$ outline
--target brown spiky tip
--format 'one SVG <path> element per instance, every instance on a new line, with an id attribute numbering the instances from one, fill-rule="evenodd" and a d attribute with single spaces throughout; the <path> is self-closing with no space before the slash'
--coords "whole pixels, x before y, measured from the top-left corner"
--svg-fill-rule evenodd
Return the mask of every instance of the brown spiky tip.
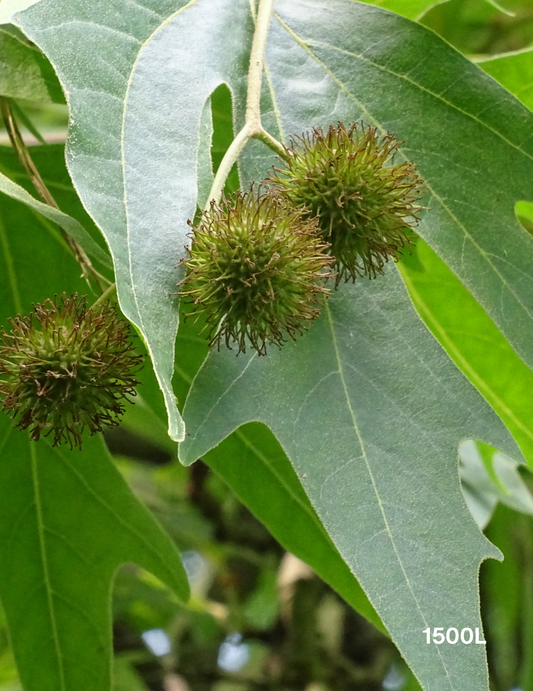
<path id="1" fill-rule="evenodd" d="M 224 197 L 205 211 L 191 234 L 192 242 L 188 258 L 184 261 L 187 271 L 180 293 L 193 303 L 193 315 L 205 318 L 211 343 L 219 346 L 223 340 L 229 348 L 236 343 L 239 351 L 244 353 L 248 344 L 260 354 L 265 354 L 268 342 L 279 346 L 289 337 L 301 332 L 317 317 L 324 298 L 330 292 L 322 285 L 333 259 L 326 253 L 328 246 L 319 236 L 316 219 L 306 217 L 304 212 L 289 205 L 277 194 L 256 192 L 253 188 L 247 193 L 239 192 L 228 198 Z"/>
<path id="2" fill-rule="evenodd" d="M 83 432 L 87 427 L 93 435 L 107 426 L 115 426 L 124 411 L 123 401 L 136 394 L 135 387 L 138 383 L 134 375 L 141 366 L 142 356 L 135 353 L 129 339 L 129 325 L 117 313 L 108 301 L 87 308 L 87 297 L 63 296 L 34 305 L 30 315 L 9 319 L 12 329 L 8 334 L 2 329 L 0 336 L 0 398 L 5 412 L 12 414 L 12 418 L 19 417 L 16 427 L 29 430 L 31 439 L 37 441 L 42 436 L 53 435 L 53 446 L 67 442 L 72 447 L 81 445 Z"/>
<path id="3" fill-rule="evenodd" d="M 412 234 L 411 227 L 419 221 L 418 214 L 421 208 L 416 202 L 421 198 L 422 181 L 410 162 L 393 163 L 399 146 L 392 134 L 379 136 L 375 128 L 356 122 L 347 128 L 340 122 L 336 128 L 332 124 L 325 135 L 322 129 L 316 128 L 300 137 L 291 137 L 291 146 L 286 149 L 287 156 L 281 168 L 275 168 L 267 181 L 268 185 L 287 196 L 291 203 L 305 210 L 309 217 L 317 216 L 323 240 L 330 243 L 330 253 L 335 257 L 336 285 L 343 279 L 348 280 L 363 275 L 373 278 L 382 271 L 390 256 L 397 261 Z"/>

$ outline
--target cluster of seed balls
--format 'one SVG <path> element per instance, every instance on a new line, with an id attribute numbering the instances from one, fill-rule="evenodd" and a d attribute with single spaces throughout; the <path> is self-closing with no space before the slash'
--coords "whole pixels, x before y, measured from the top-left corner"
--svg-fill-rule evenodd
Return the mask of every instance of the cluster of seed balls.
<path id="1" fill-rule="evenodd" d="M 410 223 L 416 222 L 421 183 L 411 163 L 394 164 L 393 159 L 398 146 L 392 135 L 379 136 L 375 129 L 354 123 L 349 128 L 331 126 L 325 135 L 320 128 L 292 141 L 282 168 L 276 168 L 261 187 L 213 203 L 194 228 L 182 293 L 193 303 L 193 314 L 205 319 L 211 343 L 237 344 L 240 353 L 250 344 L 260 355 L 265 353 L 267 344 L 281 345 L 289 337 L 301 332 L 316 318 L 329 291 L 324 282 L 334 277 L 336 284 L 364 275 L 374 278 L 391 256 L 396 260 L 409 239 Z M 11 333 L 0 332 L 0 397 L 4 411 L 18 418 L 17 427 L 29 430 L 32 441 L 53 434 L 53 443 L 81 447 L 83 430 L 93 433 L 115 424 L 124 411 L 123 401 L 135 395 L 136 373 L 142 361 L 129 342 L 129 327 L 109 303 L 97 303 L 89 308 L 85 297 L 65 296 L 36 305 L 29 316 L 11 319 Z"/>
<path id="2" fill-rule="evenodd" d="M 374 128 L 356 122 L 348 127 L 339 122 L 338 127 L 330 126 L 326 133 L 319 129 L 292 139 L 281 168 L 276 168 L 258 189 L 212 202 L 193 229 L 181 294 L 192 302 L 192 315 L 205 320 L 211 344 L 237 345 L 240 353 L 249 345 L 260 354 L 265 354 L 267 343 L 281 345 L 289 337 L 302 332 L 318 315 L 321 307 L 330 291 L 324 283 L 333 277 L 336 284 L 361 276 L 376 277 L 390 257 L 396 260 L 409 242 L 411 225 L 417 222 L 422 183 L 411 162 L 393 163 L 399 145 L 391 134 L 380 136 Z"/>

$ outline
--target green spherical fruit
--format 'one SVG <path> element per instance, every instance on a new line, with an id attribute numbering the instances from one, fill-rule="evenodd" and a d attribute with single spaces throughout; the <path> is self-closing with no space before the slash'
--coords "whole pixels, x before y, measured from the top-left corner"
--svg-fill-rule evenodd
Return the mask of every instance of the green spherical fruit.
<path id="1" fill-rule="evenodd" d="M 17 427 L 23 429 L 29 428 L 31 439 L 37 441 L 42 436 L 53 434 L 53 446 L 66 442 L 72 447 L 82 444 L 82 433 L 86 427 L 93 434 L 102 430 L 104 426 L 115 426 L 124 410 L 122 402 L 135 394 L 134 388 L 138 383 L 134 376 L 142 361 L 142 356 L 134 353 L 128 338 L 129 324 L 121 319 L 109 303 L 101 303 L 87 309 L 87 297 L 62 296 L 60 300 L 47 300 L 42 304 L 35 305 L 30 315 L 9 320 L 12 327 L 10 334 L 2 330 L 0 337 L 0 398 L 5 412 L 20 416 Z"/>
<path id="2" fill-rule="evenodd" d="M 192 243 L 186 261 L 187 273 L 180 293 L 194 304 L 192 315 L 205 317 L 211 343 L 219 345 L 224 340 L 229 348 L 236 342 L 239 352 L 244 352 L 248 342 L 260 354 L 265 354 L 267 342 L 281 346 L 287 336 L 293 337 L 317 317 L 324 297 L 329 292 L 323 285 L 323 281 L 329 274 L 327 270 L 333 259 L 326 254 L 327 245 L 318 236 L 316 219 L 304 218 L 302 211 L 290 206 L 278 194 L 256 194 L 253 189 L 245 194 L 240 192 L 211 205 L 203 214 L 191 235 Z"/>
<path id="3" fill-rule="evenodd" d="M 393 135 L 380 136 L 374 128 L 354 123 L 347 128 L 340 122 L 338 127 L 330 126 L 326 134 L 318 128 L 300 137 L 293 137 L 282 168 L 275 168 L 266 183 L 286 196 L 293 205 L 306 210 L 309 217 L 317 217 L 323 239 L 331 244 L 330 253 L 335 257 L 336 283 L 363 275 L 374 278 L 391 256 L 396 260 L 409 242 L 411 225 L 417 222 L 420 208 L 416 203 L 421 197 L 422 182 L 410 162 L 393 164 L 398 145 Z"/>

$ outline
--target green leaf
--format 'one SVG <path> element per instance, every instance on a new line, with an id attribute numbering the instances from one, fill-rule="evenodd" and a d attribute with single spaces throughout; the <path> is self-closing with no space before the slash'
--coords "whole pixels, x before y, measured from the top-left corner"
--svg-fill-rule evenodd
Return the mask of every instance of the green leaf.
<path id="1" fill-rule="evenodd" d="M 225 481 L 238 497 L 270 531 L 283 547 L 311 566 L 318 575 L 331 586 L 357 611 L 384 632 L 384 627 L 361 587 L 339 554 L 317 516 L 282 448 L 267 428 L 253 422 L 236 431 L 203 457 L 204 461 Z"/>
<path id="2" fill-rule="evenodd" d="M 21 125 L 27 129 L 35 138 L 40 144 L 45 145 L 46 142 L 40 133 L 35 127 L 30 119 L 26 114 L 24 110 L 19 106 L 17 102 L 11 99 L 10 102 L 11 109 L 15 119 L 19 121 Z"/>
<path id="3" fill-rule="evenodd" d="M 525 105 L 531 110 L 533 110 L 533 49 L 528 48 L 523 50 L 478 60 L 477 63 L 483 70 L 513 94 Z"/>
<path id="4" fill-rule="evenodd" d="M 515 210 L 517 218 L 523 227 L 533 236 L 533 204 L 530 202 L 518 201 L 515 206 Z"/>
<path id="5" fill-rule="evenodd" d="M 105 252 L 78 221 L 70 216 L 46 204 L 37 200 L 27 192 L 24 188 L 17 184 L 10 178 L 1 172 L 2 162 L 0 158 L 0 192 L 15 200 L 24 204 L 51 221 L 58 224 L 66 232 L 79 243 L 88 255 L 107 267 L 112 266 L 109 257 Z"/>
<path id="6" fill-rule="evenodd" d="M 427 646 L 422 631 L 427 627 L 480 627 L 477 575 L 480 560 L 498 554 L 480 533 L 467 510 L 460 490 L 457 468 L 458 441 L 466 437 L 476 437 L 516 455 L 518 451 L 497 416 L 457 370 L 418 319 L 396 270 L 392 267 L 375 281 L 358 281 L 355 286 L 345 285 L 330 299 L 321 316 L 305 336 L 278 351 L 273 347 L 265 358 L 226 351 L 212 352 L 195 379 L 183 413 L 189 435 L 180 447 L 181 461 L 189 464 L 215 446 L 241 424 L 255 420 L 269 425 L 292 463 L 305 490 L 336 547 L 356 577 L 424 689 L 440 691 L 462 688 L 486 690 L 487 681 L 483 646 Z"/>
<path id="7" fill-rule="evenodd" d="M 188 597 L 187 580 L 176 548 L 149 513 L 135 498 L 114 466 L 100 438 L 86 439 L 81 452 L 52 448 L 45 442 L 31 443 L 26 434 L 14 429 L 5 416 L 0 419 L 0 485 L 3 498 L 0 502 L 0 595 L 10 630 L 12 643 L 22 682 L 26 691 L 63 691 L 79 688 L 89 691 L 108 691 L 111 678 L 111 634 L 110 587 L 117 567 L 124 562 L 138 563 L 169 585 L 182 600 Z"/>
<path id="8" fill-rule="evenodd" d="M 84 294 L 88 293 L 88 286 L 80 277 L 80 269 L 58 229 L 43 216 L 35 212 L 31 205 L 21 204 L 6 195 L 0 206 L 0 325 L 8 328 L 7 317 L 30 312 L 33 302 L 40 302 L 64 291 Z M 63 187 L 65 171 L 61 153 L 63 147 L 32 147 L 33 160 L 38 160 L 37 150 L 45 148 L 49 157 L 45 178 L 46 183 L 62 204 L 68 203 L 70 212 L 79 213 L 70 198 L 76 196 L 73 189 L 57 189 Z M 10 177 L 16 177 L 23 186 L 29 183 L 10 147 L 0 147 L 0 170 L 9 173 Z"/>
<path id="9" fill-rule="evenodd" d="M 42 48 L 54 66 L 69 100 L 71 118 L 66 161 L 83 203 L 108 240 L 114 258 L 119 299 L 124 314 L 135 323 L 143 335 L 166 401 L 171 438 L 181 440 L 185 434 L 171 385 L 178 318 L 176 286 L 183 274 L 175 267 L 184 256 L 188 229 L 187 220 L 194 216 L 196 204 L 199 142 L 205 142 L 204 106 L 211 93 L 224 81 L 232 85 L 240 109 L 244 107 L 244 91 L 252 22 L 248 0 L 160 1 L 151 3 L 98 0 L 88 8 L 86 0 L 44 0 L 17 18 L 25 33 Z"/>
<path id="10" fill-rule="evenodd" d="M 396 133 L 405 144 L 402 153 L 417 164 L 430 192 L 420 232 L 477 298 L 519 354 L 532 365 L 533 309 L 533 243 L 514 215 L 514 202 L 528 198 L 533 170 L 533 116 L 499 86 L 432 33 L 394 14 L 346 0 L 279 0 L 267 47 L 268 80 L 263 83 L 264 125 L 281 140 L 315 126 L 360 119 Z M 417 606 L 419 597 L 426 612 L 437 610 L 432 626 L 474 626 L 478 619 L 476 576 L 480 556 L 491 553 L 468 515 L 459 490 L 455 458 L 458 435 L 479 433 L 483 416 L 490 437 L 492 419 L 412 315 L 396 274 L 389 272 L 374 295 L 358 285 L 376 314 L 361 316 L 353 292 L 331 301 L 333 321 L 342 338 L 343 362 L 362 357 L 352 349 L 352 341 L 367 353 L 365 338 L 376 338 L 382 356 L 356 361 L 374 371 L 348 370 L 344 378 L 357 377 L 357 411 L 372 442 L 368 453 L 389 491 L 391 520 L 401 531 L 413 525 L 401 508 L 419 512 L 414 544 L 434 545 L 414 554 L 408 537 L 399 547 L 412 563 L 407 581 L 385 532 L 379 502 L 369 502 L 362 485 L 341 480 L 357 468 L 358 443 L 341 386 L 328 401 L 309 395 L 296 428 L 282 442 L 330 534 L 355 573 L 371 569 L 361 581 L 409 661 L 431 689 L 487 688 L 481 648 L 426 648 L 419 635 L 426 622 Z M 243 88 L 251 26 L 247 2 L 196 0 L 179 11 L 162 0 L 150 3 L 150 12 L 141 3 L 95 2 L 89 11 L 81 0 L 44 0 L 24 16 L 23 28 L 50 57 L 73 104 L 69 164 L 84 203 L 104 230 L 114 251 L 123 307 L 136 324 L 146 309 L 155 330 L 144 335 L 163 357 L 154 359 L 161 382 L 170 381 L 171 350 L 177 319 L 161 295 L 173 292 L 174 270 L 188 217 L 194 212 L 197 133 L 204 103 L 215 86 L 226 80 L 233 92 L 237 130 L 244 118 Z M 332 333 L 324 317 L 297 346 L 286 346 L 282 356 L 270 356 L 262 367 L 278 367 L 267 386 L 280 381 L 274 432 L 295 416 L 287 405 L 330 362 L 332 381 L 340 377 Z M 240 165 L 243 180 L 261 179 L 273 161 L 258 141 L 246 147 Z M 253 388 L 251 400 L 240 399 L 226 411 L 226 423 L 243 406 L 247 416 L 260 409 L 265 392 Z M 379 560 L 359 561 L 355 534 L 365 545 L 385 544 Z M 346 463 L 320 492 L 320 471 Z M 318 478 L 304 478 L 301 463 L 314 458 Z M 351 333 L 354 315 L 370 333 Z M 420 418 L 428 426 L 422 440 L 413 429 Z M 406 415 L 409 445 L 396 426 Z M 255 360 L 232 358 L 233 368 L 247 366 Z M 127 234 L 132 261 L 123 257 Z M 303 362 L 288 356 L 298 346 Z M 387 365 L 396 343 L 394 371 Z M 431 468 L 430 481 L 414 493 Z M 439 511 L 434 523 L 421 521 Z M 126 224 L 124 192 L 130 207 Z M 398 406 L 391 414 L 390 395 Z M 301 431 L 308 424 L 314 437 Z M 317 426 L 329 414 L 329 425 Z M 409 361 L 415 351 L 420 364 Z M 346 427 L 336 434 L 345 415 Z M 105 58 L 95 64 L 94 53 Z"/>
<path id="11" fill-rule="evenodd" d="M 8 417 L 0 414 L 0 595 L 10 630 L 11 640 L 25 691 L 64 691 L 83 688 L 88 691 L 109 691 L 110 681 L 111 637 L 110 600 L 111 585 L 116 568 L 126 560 L 139 563 L 171 586 L 179 597 L 187 597 L 187 582 L 175 547 L 144 507 L 136 500 L 113 465 L 100 437 L 86 438 L 82 452 L 61 448 L 52 449 L 46 441 L 30 442 L 26 433 L 14 429 Z M 56 228 L 28 207 L 6 197 L 0 207 L 0 324 L 8 328 L 7 317 L 30 312 L 31 304 L 63 292 L 87 292 L 87 284 L 79 278 L 80 269 Z M 47 166 L 38 165 L 48 186 L 71 213 L 78 213 L 74 190 L 66 185 L 61 147 L 35 147 L 31 152 L 39 165 L 39 152 L 46 151 Z M 12 151 L 0 147 L 0 167 L 13 173 L 17 167 Z M 20 183 L 29 183 L 20 173 Z"/>
<path id="12" fill-rule="evenodd" d="M 264 425 L 250 424 L 234 432 L 217 447 L 203 457 L 204 462 L 229 486 L 244 505 L 262 522 L 285 549 L 307 563 L 358 612 L 363 615 L 379 629 L 386 634 L 382 623 L 359 584 L 342 559 L 320 522 L 285 454 L 273 435 Z M 135 405 L 127 409 L 124 421 L 130 429 L 176 454 L 176 447 L 163 432 L 164 409 L 154 376 L 146 365 L 140 375 L 142 383 L 141 393 Z M 196 335 L 201 327 L 190 320 L 181 320 L 176 348 L 180 354 L 174 382 L 176 390 L 186 396 L 192 381 L 208 352 L 207 342 Z M 142 397 L 140 406 L 138 401 Z"/>
<path id="13" fill-rule="evenodd" d="M 516 354 L 498 328 L 455 275 L 423 241 L 417 241 L 416 248 L 411 255 L 406 254 L 398 267 L 415 306 L 421 317 L 455 363 L 481 393 L 499 415 L 515 438 L 529 464 L 533 469 L 533 427 L 531 419 L 531 393 L 533 389 L 533 373 Z"/>
<path id="14" fill-rule="evenodd" d="M 435 6 L 442 4 L 449 0 L 362 0 L 368 4 L 375 5 L 413 20 L 418 20 L 430 9 Z"/>
<path id="15" fill-rule="evenodd" d="M 0 25 L 0 63 L 3 67 L 0 71 L 0 95 L 16 98 L 39 101 L 58 103 L 64 103 L 65 101 L 61 88 L 53 69 L 49 62 L 37 48 L 29 43 L 22 33 L 10 25 Z"/>
<path id="16" fill-rule="evenodd" d="M 324 5 L 316 0 L 279 0 L 270 32 L 266 54 L 270 80 L 264 84 L 265 122 L 270 132 L 282 141 L 313 127 L 359 120 L 396 134 L 402 143 L 401 156 L 415 162 L 428 190 L 423 202 L 427 207 L 417 231 L 480 303 L 526 364 L 533 367 L 533 240 L 515 218 L 514 202 L 530 199 L 533 174 L 533 114 L 483 72 L 430 31 L 403 18 L 368 5 L 339 0 Z M 240 166 L 242 179 L 260 179 L 276 159 L 261 154 L 264 148 L 255 141 L 244 150 Z"/>

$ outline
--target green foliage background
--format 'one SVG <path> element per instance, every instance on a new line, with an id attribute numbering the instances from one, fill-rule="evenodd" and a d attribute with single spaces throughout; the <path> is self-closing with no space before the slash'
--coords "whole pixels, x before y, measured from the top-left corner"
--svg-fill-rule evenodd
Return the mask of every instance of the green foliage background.
<path id="1" fill-rule="evenodd" d="M 0 322 L 61 291 L 98 294 L 96 283 L 87 288 L 60 229 L 76 239 L 104 275 L 110 277 L 113 256 L 120 308 L 136 326 L 147 361 L 137 403 L 105 441 L 93 439 L 76 455 L 29 442 L 2 417 L 0 433 L 0 594 L 6 619 L 1 628 L 0 689 L 33 691 L 182 688 L 224 691 L 271 688 L 364 689 L 487 689 L 485 647 L 426 646 L 424 626 L 484 627 L 492 690 L 533 689 L 533 606 L 529 470 L 516 471 L 519 462 L 533 463 L 531 316 L 533 312 L 531 261 L 533 126 L 533 3 L 527 2 L 392 0 L 371 3 L 418 22 L 343 0 L 333 5 L 277 2 L 268 41 L 261 107 L 264 127 L 281 141 L 311 126 L 361 119 L 399 134 L 403 155 L 416 162 L 429 190 L 415 251 L 374 283 L 342 287 L 306 336 L 263 359 L 209 351 L 197 325 L 180 319 L 174 292 L 189 219 L 206 200 L 216 171 L 244 119 L 248 64 L 254 24 L 249 2 L 155 0 L 144 4 L 43 0 L 8 24 L 11 14 L 30 4 L 1 0 L 0 24 L 0 90 L 30 142 L 30 154 L 61 211 L 43 205 L 4 136 L 0 150 Z M 250 141 L 226 180 L 226 191 L 264 177 L 276 157 L 261 141 Z M 467 437 L 493 445 L 462 448 L 460 469 L 467 506 L 506 560 L 482 565 L 480 620 L 477 571 L 482 558 L 500 555 L 482 536 L 466 509 L 457 475 L 457 447 Z M 318 576 L 295 577 L 284 590 L 280 573 L 284 549 L 306 562 Z M 158 658 L 142 643 L 142 632 L 165 629 L 172 649 Z M 234 674 L 224 670 L 219 654 L 231 644 L 248 659 Z M 68 98 L 71 119 L 66 168 L 63 161 L 67 106 L 54 67 Z M 111 613 L 114 621 L 115 665 L 111 683 Z M 176 545 L 189 572 L 191 600 Z"/>

